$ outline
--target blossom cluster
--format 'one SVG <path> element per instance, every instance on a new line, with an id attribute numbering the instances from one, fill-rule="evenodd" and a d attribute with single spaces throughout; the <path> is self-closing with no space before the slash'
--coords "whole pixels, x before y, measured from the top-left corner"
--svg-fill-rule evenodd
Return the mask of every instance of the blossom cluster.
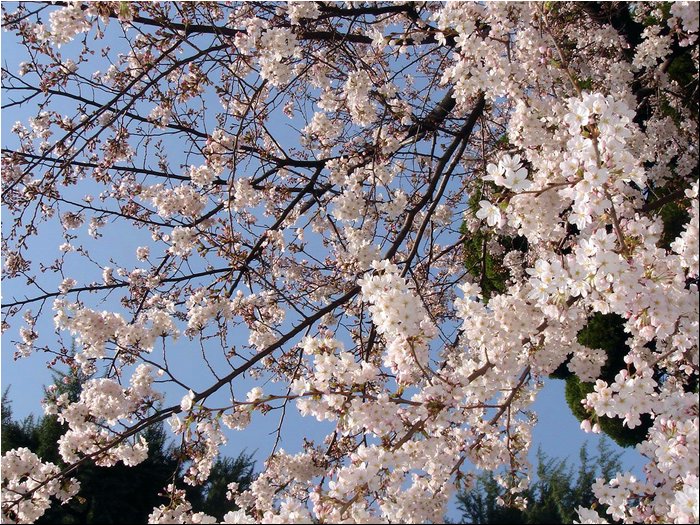
<path id="1" fill-rule="evenodd" d="M 75 462 L 83 455 L 91 455 L 98 466 L 111 466 L 120 461 L 129 466 L 137 465 L 147 458 L 148 444 L 142 436 L 134 440 L 126 440 L 119 438 L 118 422 L 129 417 L 163 398 L 162 394 L 154 390 L 152 385 L 154 380 L 151 367 L 145 364 L 140 364 L 132 376 L 129 388 L 125 389 L 115 381 L 110 379 L 92 379 L 85 384 L 78 400 L 72 403 L 67 393 L 63 393 L 48 403 L 45 409 L 48 414 L 55 414 L 60 422 L 68 425 L 68 429 L 58 440 L 58 450 L 63 460 L 67 463 Z"/>
<path id="2" fill-rule="evenodd" d="M 185 483 L 204 484 L 230 431 L 244 432 L 260 418 L 281 415 L 273 450 L 251 488 L 233 497 L 240 510 L 226 514 L 224 523 L 359 522 L 440 522 L 451 497 L 471 467 L 494 471 L 506 494 L 501 502 L 523 507 L 532 469 L 527 457 L 536 420 L 531 408 L 548 374 L 571 374 L 589 389 L 578 408 L 582 431 L 602 432 L 605 420 L 642 433 L 636 451 L 647 461 L 642 477 L 623 472 L 594 482 L 595 508 L 578 508 L 580 523 L 612 521 L 658 523 L 698 521 L 698 295 L 699 259 L 697 9 L 692 3 L 601 3 L 598 13 L 588 3 L 456 2 L 375 2 L 201 3 L 104 2 L 87 5 L 72 2 L 35 11 L 22 5 L 3 19 L 27 49 L 17 66 L 3 65 L 3 88 L 41 101 L 34 115 L 21 114 L 3 151 L 3 331 L 16 340 L 18 358 L 44 352 L 87 377 L 77 398 L 51 396 L 45 409 L 69 427 L 58 443 L 62 459 L 70 465 L 89 460 L 103 466 L 140 464 L 149 449 L 139 432 L 167 418 L 187 467 Z M 35 521 L 54 497 L 66 501 L 78 487 L 24 448 L 3 456 L 3 517 L 8 521 Z M 216 518 L 194 511 L 180 488 L 170 485 L 162 493 L 169 500 L 150 514 L 153 523 L 214 523 Z M 625 342 L 615 357 L 581 337 L 600 316 L 617 319 Z M 288 410 L 332 428 L 326 437 L 289 435 Z M 57 251 L 32 249 L 53 227 L 62 236 Z M 56 335 L 43 327 L 52 300 Z M 131 249 L 118 251 L 109 244 L 116 234 Z M 103 55 L 93 54 L 94 42 L 105 43 Z M 61 337 L 75 342 L 69 352 Z"/>
<path id="3" fill-rule="evenodd" d="M 9 513 L 3 512 L 3 521 L 14 523 L 32 523 L 42 515 L 51 505 L 51 496 L 62 502 L 67 502 L 80 490 L 80 483 L 73 479 L 63 479 L 59 477 L 60 469 L 52 463 L 43 463 L 38 456 L 26 448 L 22 447 L 8 452 L 2 458 L 2 478 L 3 500 L 18 501 L 19 505 Z"/>
<path id="4" fill-rule="evenodd" d="M 377 275 L 369 275 L 357 282 L 361 287 L 364 300 L 371 303 L 369 309 L 372 315 L 372 320 L 379 334 L 383 336 L 387 342 L 384 364 L 397 374 L 398 382 L 413 383 L 427 363 L 428 352 L 427 343 L 435 334 L 435 328 L 428 317 L 419 297 L 406 287 L 406 282 L 399 274 L 398 267 L 386 261 L 373 263 L 373 268 L 377 271 Z"/>

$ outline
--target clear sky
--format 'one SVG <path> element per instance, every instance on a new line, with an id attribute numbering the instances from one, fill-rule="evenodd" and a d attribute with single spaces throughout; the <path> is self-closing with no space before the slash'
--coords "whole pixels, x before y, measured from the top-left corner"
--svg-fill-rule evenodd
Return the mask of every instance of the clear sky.
<path id="1" fill-rule="evenodd" d="M 566 404 L 563 393 L 564 381 L 548 380 L 534 405 L 540 421 L 534 432 L 533 460 L 535 451 L 539 445 L 549 456 L 569 457 L 573 462 L 577 461 L 579 448 L 584 442 L 589 441 L 591 451 L 595 450 L 597 437 L 584 434 Z M 51 374 L 45 364 L 46 356 L 36 355 L 17 361 L 13 359 L 14 348 L 11 341 L 18 339 L 19 319 L 15 319 L 10 330 L 2 334 L 2 389 L 9 387 L 15 416 L 20 418 L 41 412 L 42 385 L 51 383 Z M 261 463 L 270 451 L 274 440 L 269 434 L 277 427 L 278 415 L 274 412 L 266 417 L 256 413 L 248 431 L 230 434 L 229 444 L 221 451 L 228 455 L 235 455 L 244 449 L 256 452 L 255 458 Z M 149 235 L 146 231 L 134 232 L 116 223 L 106 227 L 99 242 L 93 242 L 94 256 L 97 260 L 108 262 L 111 255 L 119 254 L 122 265 L 125 257 L 133 256 L 135 246 L 149 244 Z M 303 419 L 296 412 L 295 408 L 288 411 L 282 446 L 291 453 L 301 449 L 302 437 L 321 439 L 332 426 Z M 58 245 L 62 242 L 59 229 L 47 224 L 41 232 L 40 242 L 33 245 L 31 254 L 37 260 L 49 261 L 58 256 Z M 36 106 L 27 105 L 2 111 L 2 147 L 13 147 L 18 143 L 10 131 L 15 121 L 20 120 L 26 124 L 27 118 L 36 114 Z M 14 35 L 2 32 L 2 62 L 15 71 L 23 58 L 23 49 L 16 44 Z M 35 295 L 19 280 L 2 282 L 2 302 L 27 295 Z M 86 266 L 73 267 L 74 276 L 78 275 L 85 280 L 81 284 L 100 279 L 98 267 Z M 642 457 L 630 449 L 624 451 L 623 460 L 625 466 L 641 474 Z M 46 315 L 37 330 L 49 341 L 55 338 L 50 315 Z M 187 341 L 183 340 L 174 347 L 175 355 L 183 356 L 180 365 L 184 368 L 188 367 Z M 241 396 L 253 383 L 246 379 L 235 384 L 236 393 Z M 201 377 L 191 376 L 195 383 L 208 384 L 211 377 L 205 374 Z M 172 392 L 166 403 L 178 402 L 183 393 Z M 3 107 L 11 98 L 3 92 Z M 7 226 L 3 209 L 3 229 Z M 453 507 L 450 513 L 453 518 L 457 517 Z M 50 303 L 43 306 L 49 314 Z M 183 153 L 172 151 L 173 156 Z M 81 236 L 86 237 L 84 227 Z M 47 283 L 52 279 L 46 275 Z M 104 308 L 112 307 L 108 303 Z"/>

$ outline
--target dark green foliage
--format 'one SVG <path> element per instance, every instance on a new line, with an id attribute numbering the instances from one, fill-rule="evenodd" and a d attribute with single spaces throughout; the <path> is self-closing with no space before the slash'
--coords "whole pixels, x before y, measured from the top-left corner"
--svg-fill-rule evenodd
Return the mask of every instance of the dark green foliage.
<path id="1" fill-rule="evenodd" d="M 492 473 L 479 475 L 474 490 L 458 494 L 459 509 L 463 512 L 462 522 L 480 524 L 505 524 L 509 523 L 518 524 L 526 523 L 522 511 L 513 508 L 500 506 L 496 502 L 498 497 L 503 493 L 503 489 L 499 487 Z"/>
<path id="2" fill-rule="evenodd" d="M 574 416 L 580 421 L 586 419 L 591 416 L 581 403 L 581 399 L 585 399 L 586 395 L 594 391 L 593 384 L 588 382 L 581 382 L 577 376 L 572 375 L 566 379 L 565 392 L 566 401 Z"/>
<path id="3" fill-rule="evenodd" d="M 491 234 L 483 228 L 467 236 L 464 243 L 464 263 L 467 270 L 476 280 L 481 288 L 484 299 L 487 303 L 493 292 L 503 293 L 508 275 L 488 249 L 488 244 Z M 479 202 L 484 194 L 482 188 L 469 197 L 469 207 L 474 215 L 479 208 Z M 489 186 L 490 190 L 495 193 L 499 191 L 495 184 L 488 182 L 483 183 Z M 469 234 L 464 222 L 461 228 L 461 234 Z"/>
<path id="4" fill-rule="evenodd" d="M 587 78 L 585 79 L 581 79 L 577 80 L 577 84 L 580 90 L 584 91 L 584 90 L 588 91 L 592 90 L 594 86 L 593 83 L 593 79 L 591 78 Z"/>
<path id="5" fill-rule="evenodd" d="M 467 236 L 464 242 L 464 263 L 467 270 L 474 278 L 481 288 L 484 301 L 488 302 L 492 295 L 506 292 L 510 272 L 503 262 L 505 254 L 515 250 L 523 252 L 528 252 L 528 242 L 526 237 L 518 235 L 514 237 L 499 235 L 494 238 L 488 228 L 483 227 L 471 234 L 467 231 L 466 223 L 463 223 L 460 230 L 462 234 Z M 475 214 L 479 208 L 479 203 L 485 193 L 481 189 L 473 193 L 469 200 L 470 211 Z M 488 187 L 492 202 L 497 203 L 502 195 L 503 189 L 488 181 L 483 184 Z M 489 249 L 489 244 L 498 244 L 498 255 Z M 503 135 L 498 142 L 507 145 L 508 141 L 507 135 Z"/>
<path id="6" fill-rule="evenodd" d="M 171 479 L 178 468 L 177 462 L 167 449 L 165 432 L 160 424 L 145 431 L 143 435 L 149 444 L 149 457 L 137 466 L 129 467 L 120 463 L 112 467 L 98 467 L 91 463 L 81 468 L 77 476 L 82 485 L 78 496 L 65 505 L 54 504 L 36 523 L 147 523 L 149 515 L 156 506 L 166 502 L 159 494 Z"/>
<path id="7" fill-rule="evenodd" d="M 598 476 L 609 480 L 621 468 L 620 455 L 612 453 L 606 441 L 600 440 L 597 457 L 591 458 L 585 446 L 581 448 L 579 456 L 580 463 L 578 469 L 568 465 L 566 459 L 550 458 L 539 449 L 538 453 L 537 479 L 522 495 L 528 499 L 528 506 L 523 510 L 498 505 L 497 501 L 499 497 L 506 498 L 506 490 L 498 485 L 492 472 L 484 473 L 478 477 L 474 489 L 458 494 L 459 507 L 462 512 L 462 522 L 480 524 L 527 524 L 572 523 L 577 517 L 578 506 L 591 507 L 595 500 L 591 488 L 593 482 Z"/>
<path id="8" fill-rule="evenodd" d="M 64 431 L 55 417 L 42 417 L 38 421 L 31 415 L 20 422 L 13 419 L 11 403 L 8 399 L 9 388 L 2 395 L 2 431 L 1 448 L 3 454 L 9 450 L 21 447 L 25 447 L 33 451 L 44 461 L 58 463 L 59 457 L 57 448 L 55 443 Z"/>
<path id="9" fill-rule="evenodd" d="M 582 345 L 592 349 L 603 349 L 607 355 L 605 364 L 602 368 L 599 378 L 612 383 L 616 374 L 625 367 L 624 356 L 628 353 L 629 349 L 626 343 L 627 335 L 624 330 L 624 319 L 617 314 L 602 314 L 596 311 L 588 320 L 587 324 L 577 333 L 577 341 Z M 558 367 L 549 377 L 567 380 L 575 375 L 567 368 L 568 360 Z"/>
<path id="10" fill-rule="evenodd" d="M 627 367 L 623 359 L 630 350 L 626 342 L 628 336 L 624 329 L 625 319 L 616 313 L 604 314 L 597 312 L 588 319 L 588 323 L 577 335 L 578 342 L 588 348 L 605 350 L 607 356 L 606 363 L 602 368 L 600 378 L 608 382 L 612 382 L 619 371 Z"/>
<path id="11" fill-rule="evenodd" d="M 643 27 L 647 27 L 655 25 L 664 25 L 666 21 L 671 16 L 670 14 L 671 2 L 658 2 L 656 12 L 661 14 L 661 19 L 656 16 L 649 15 L 645 16 L 642 21 Z"/>
<path id="12" fill-rule="evenodd" d="M 685 225 L 690 220 L 690 216 L 686 208 L 675 202 L 664 205 L 660 210 L 660 214 L 664 225 L 663 233 L 658 244 L 660 248 L 669 249 L 671 244 L 682 232 Z"/>
<path id="13" fill-rule="evenodd" d="M 671 79 L 677 82 L 682 89 L 686 90 L 696 82 L 695 78 L 697 74 L 697 70 L 693 62 L 692 56 L 690 52 L 683 52 L 676 55 L 672 60 L 667 71 Z"/>
<path id="14" fill-rule="evenodd" d="M 565 360 L 556 370 L 549 375 L 550 378 L 555 379 L 565 380 L 570 377 L 574 375 L 568 368 L 567 366 L 570 359 Z"/>
<path id="15" fill-rule="evenodd" d="M 470 274 L 476 278 L 481 288 L 484 299 L 487 303 L 493 293 L 503 293 L 505 290 L 505 282 L 508 277 L 508 272 L 503 267 L 500 260 L 492 256 L 486 248 L 489 240 L 489 234 L 482 231 L 477 231 L 470 238 L 465 241 L 465 264 Z"/>
<path id="16" fill-rule="evenodd" d="M 690 46 L 680 47 L 674 43 L 667 72 L 671 80 L 677 82 L 681 93 L 682 97 L 676 99 L 697 118 L 699 113 L 698 102 L 698 71 L 692 56 L 694 46 Z M 677 111 L 674 116 L 673 112 L 666 113 L 670 115 L 676 124 L 680 126 L 680 119 Z M 666 108 L 661 107 L 662 111 Z"/>
<path id="17" fill-rule="evenodd" d="M 151 426 L 141 434 L 149 444 L 149 457 L 137 466 L 129 467 L 120 463 L 112 467 L 99 467 L 91 463 L 81 466 L 75 477 L 82 483 L 79 495 L 63 505 L 56 503 L 35 523 L 43 524 L 106 523 L 147 523 L 149 514 L 159 505 L 169 503 L 166 498 L 159 495 L 167 485 L 175 480 L 178 486 L 182 486 L 182 466 L 168 441 L 163 424 Z M 7 389 L 2 399 L 2 452 L 19 447 L 27 447 L 38 455 L 42 460 L 65 466 L 58 453 L 57 440 L 67 429 L 58 422 L 56 416 L 47 416 L 36 419 L 30 416 L 20 422 L 13 419 L 11 404 L 7 399 Z M 225 513 L 236 508 L 235 504 L 226 500 L 227 485 L 232 482 L 239 482 L 239 491 L 248 488 L 253 479 L 254 462 L 251 455 L 242 454 L 236 458 L 218 458 L 213 467 L 211 476 L 203 487 L 188 487 L 187 492 L 195 511 L 203 511 L 222 520 Z M 78 399 L 82 378 L 69 377 L 67 381 L 63 376 L 56 379 L 57 393 L 68 392 L 71 399 Z"/>
<path id="18" fill-rule="evenodd" d="M 189 498 L 195 511 L 200 511 L 213 516 L 219 521 L 223 521 L 224 515 L 230 511 L 235 511 L 239 508 L 234 502 L 227 500 L 226 495 L 229 483 L 238 482 L 240 491 L 248 488 L 254 479 L 254 468 L 255 462 L 252 458 L 252 454 L 241 453 L 238 457 L 234 458 L 225 457 L 217 459 L 212 468 L 211 474 L 204 486 Z"/>
<path id="19" fill-rule="evenodd" d="M 501 235 L 497 237 L 497 242 L 502 248 L 502 255 L 495 255 L 487 248 L 492 234 L 482 229 L 469 236 L 464 242 L 464 257 L 466 270 L 475 278 L 476 282 L 480 285 L 485 302 L 488 302 L 492 295 L 504 293 L 507 287 L 506 282 L 511 277 L 507 267 L 503 265 L 503 255 L 514 250 L 526 252 L 528 248 L 527 239 L 522 236 L 512 237 Z M 462 233 L 467 231 L 463 226 Z"/>

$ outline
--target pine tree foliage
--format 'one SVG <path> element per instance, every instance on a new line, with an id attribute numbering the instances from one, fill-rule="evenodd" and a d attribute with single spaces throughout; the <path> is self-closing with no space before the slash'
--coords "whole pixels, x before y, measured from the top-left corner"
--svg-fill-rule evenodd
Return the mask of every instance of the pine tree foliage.
<path id="1" fill-rule="evenodd" d="M 482 474 L 477 477 L 472 490 L 460 492 L 458 496 L 459 508 L 462 512 L 462 522 L 480 524 L 547 524 L 572 523 L 577 517 L 576 511 L 579 506 L 590 507 L 596 502 L 590 486 L 597 478 L 610 479 L 621 469 L 620 454 L 613 453 L 608 441 L 601 439 L 598 445 L 597 455 L 592 457 L 585 445 L 580 448 L 578 468 L 571 464 L 567 458 L 556 458 L 550 457 L 540 449 L 537 454 L 536 479 L 527 491 L 520 495 L 526 500 L 524 506 L 520 499 L 509 501 L 507 491 L 499 484 L 497 475 L 492 472 Z"/>

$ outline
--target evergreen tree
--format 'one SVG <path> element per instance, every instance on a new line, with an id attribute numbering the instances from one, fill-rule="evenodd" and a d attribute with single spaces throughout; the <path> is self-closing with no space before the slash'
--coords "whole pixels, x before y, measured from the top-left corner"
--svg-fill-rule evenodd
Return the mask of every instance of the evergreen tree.
<path id="1" fill-rule="evenodd" d="M 595 500 L 590 486 L 597 477 L 609 479 L 621 468 L 620 455 L 612 452 L 607 441 L 600 439 L 597 457 L 591 458 L 585 445 L 581 449 L 579 455 L 579 465 L 575 476 L 575 469 L 567 463 L 566 459 L 549 458 L 544 452 L 538 449 L 537 477 L 528 490 L 521 494 L 527 501 L 527 506 L 522 509 L 500 505 L 499 498 L 506 500 L 506 490 L 499 485 L 493 472 L 484 473 L 478 476 L 473 490 L 458 493 L 459 508 L 462 512 L 462 522 L 480 524 L 529 524 L 572 523 L 577 517 L 576 510 L 579 506 L 590 507 Z"/>
<path id="2" fill-rule="evenodd" d="M 222 522 L 224 515 L 230 511 L 235 511 L 239 508 L 234 502 L 227 500 L 228 484 L 232 482 L 238 483 L 239 491 L 248 488 L 254 479 L 254 468 L 255 462 L 252 458 L 252 454 L 243 453 L 236 458 L 224 457 L 218 458 L 212 468 L 210 476 L 202 487 L 197 487 L 196 493 L 188 497 L 194 509 L 215 517 Z"/>

